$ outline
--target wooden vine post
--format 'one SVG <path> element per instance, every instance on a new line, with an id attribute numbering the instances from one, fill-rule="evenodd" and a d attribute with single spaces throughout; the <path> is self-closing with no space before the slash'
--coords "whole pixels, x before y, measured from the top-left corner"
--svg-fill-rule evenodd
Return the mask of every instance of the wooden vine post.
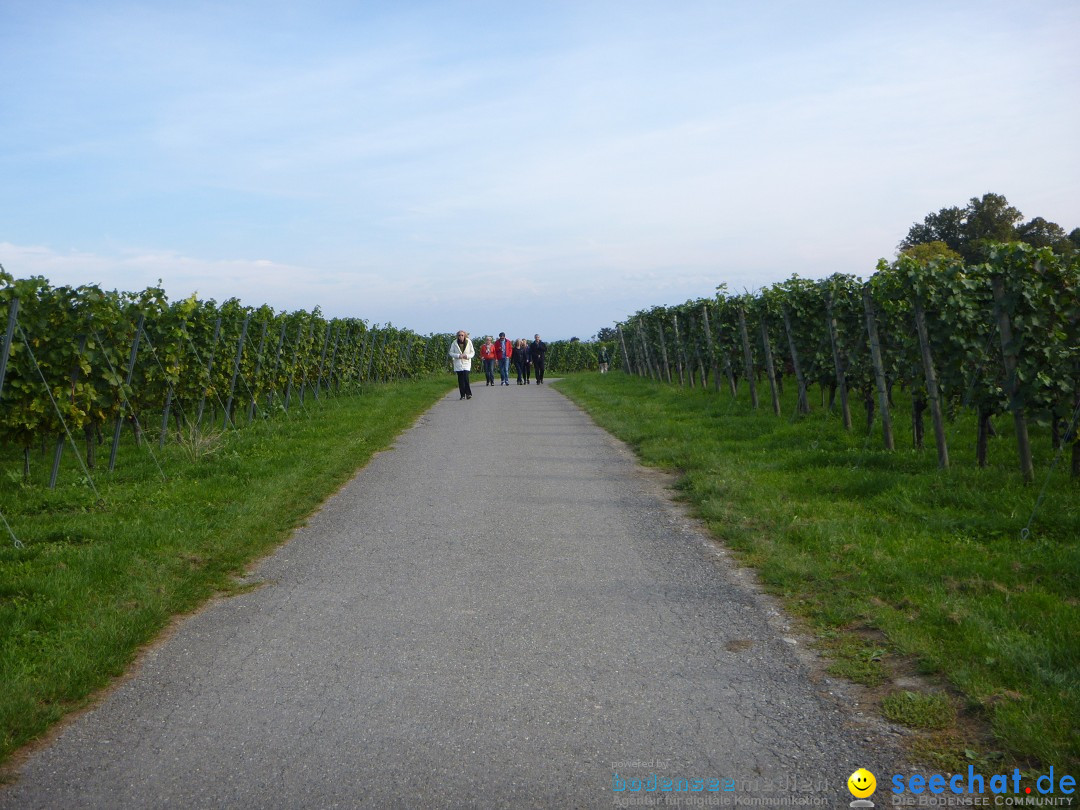
<path id="1" fill-rule="evenodd" d="M 852 422 L 849 404 L 845 370 L 841 360 L 838 343 L 837 324 L 833 309 L 833 299 L 831 293 L 826 294 L 827 321 L 832 351 L 837 387 L 840 395 L 843 423 L 845 430 L 851 430 Z"/>
<path id="2" fill-rule="evenodd" d="M 641 347 L 642 355 L 644 359 L 646 371 L 650 379 L 657 379 L 658 375 L 654 373 L 653 364 L 648 351 L 647 343 L 644 337 L 643 330 L 639 320 L 635 328 L 635 332 Z"/>
<path id="3" fill-rule="evenodd" d="M 121 397 L 119 411 L 115 425 L 108 469 L 111 473 L 114 469 L 123 425 L 125 407 L 127 398 L 122 387 L 120 391 Z M 144 323 L 144 316 L 140 313 L 134 336 L 125 378 L 124 387 L 130 387 L 137 358 L 141 335 Z"/>
<path id="4" fill-rule="evenodd" d="M 207 379 L 207 386 L 212 388 L 212 381 L 211 377 L 218 339 L 220 334 L 221 322 L 221 318 L 219 315 L 215 321 L 214 331 L 206 369 Z M 204 413 L 206 396 L 206 389 L 201 396 L 196 418 L 196 427 L 201 426 L 202 418 Z"/>
<path id="5" fill-rule="evenodd" d="M 658 333 L 662 359 L 663 363 L 663 378 L 670 384 L 672 381 L 672 376 L 662 320 L 658 327 Z"/>
<path id="6" fill-rule="evenodd" d="M 737 380 L 735 376 L 730 353 L 726 345 L 723 349 L 723 357 L 725 374 L 727 378 L 730 392 L 733 399 L 737 396 Z"/>
<path id="7" fill-rule="evenodd" d="M 263 320 L 259 345 L 257 352 L 253 378 L 253 385 L 250 391 L 250 399 L 248 407 L 248 421 L 249 425 L 253 421 L 256 408 L 257 391 L 259 386 L 259 380 L 267 337 L 268 327 L 268 322 Z"/>
<path id="8" fill-rule="evenodd" d="M 303 326 L 303 322 L 298 322 L 294 348 L 291 362 L 287 368 L 288 376 L 285 393 L 283 406 L 286 413 L 288 412 L 290 405 L 293 383 L 296 372 L 296 367 L 302 339 Z"/>
<path id="9" fill-rule="evenodd" d="M 65 435 L 61 433 L 57 437 L 54 453 L 54 457 L 48 487 L 51 491 L 56 487 L 65 439 Z M 70 400 L 74 403 L 75 395 L 75 388 L 81 373 L 81 367 L 77 359 L 75 365 L 70 374 Z M 82 334 L 76 358 L 81 358 L 85 352 L 89 334 Z"/>
<path id="10" fill-rule="evenodd" d="M 703 389 L 707 389 L 708 385 L 708 373 L 704 359 L 701 352 L 700 341 L 695 339 L 693 342 L 694 359 L 697 366 L 700 385 Z M 694 336 L 696 329 L 696 322 L 692 313 L 687 315 L 690 325 L 690 334 Z M 691 376 L 691 384 L 693 384 L 693 379 Z"/>
<path id="11" fill-rule="evenodd" d="M 950 466 L 944 426 L 944 421 L 939 389 L 931 352 L 923 302 L 920 295 L 916 293 L 912 298 L 913 307 L 921 353 L 928 398 L 933 422 L 937 447 L 939 468 L 946 469 Z"/>
<path id="12" fill-rule="evenodd" d="M 301 364 L 301 378 L 299 394 L 299 399 L 302 405 L 304 403 L 308 384 L 308 376 L 309 364 L 306 356 L 310 347 L 314 347 L 315 323 L 315 318 L 312 317 L 307 339 L 305 343 L 305 356 Z"/>
<path id="13" fill-rule="evenodd" d="M 637 341 L 642 347 L 642 353 L 645 357 L 645 366 L 648 370 L 650 380 L 660 380 L 660 365 L 652 361 L 652 355 L 649 351 L 649 341 L 645 339 L 645 328 L 639 320 L 637 326 Z"/>
<path id="14" fill-rule="evenodd" d="M 371 332 L 365 348 L 365 368 L 363 374 L 363 379 L 366 383 L 372 381 L 372 374 L 371 374 L 375 356 L 378 350 L 378 344 L 382 334 L 376 332 L 374 327 Z"/>
<path id="15" fill-rule="evenodd" d="M 777 377 L 768 332 L 767 322 L 763 313 L 760 322 L 760 329 L 763 345 L 768 381 L 769 381 L 772 404 L 775 415 L 780 416 L 782 412 L 780 404 Z"/>
<path id="16" fill-rule="evenodd" d="M 336 379 L 338 386 L 335 390 L 340 390 L 340 375 L 336 374 L 338 352 L 341 339 L 341 325 L 335 325 L 335 336 L 327 379 L 327 391 L 329 392 L 333 389 Z M 412 353 L 414 346 L 414 342 L 411 338 L 407 345 L 405 361 L 403 371 L 408 369 L 412 361 Z"/>
<path id="17" fill-rule="evenodd" d="M 316 381 L 313 389 L 316 399 L 318 401 L 322 385 L 324 375 L 326 358 L 331 330 L 331 325 L 328 321 L 324 333 L 324 339 L 321 351 L 319 364 Z"/>
<path id="18" fill-rule="evenodd" d="M 234 428 L 236 425 L 232 417 L 234 399 L 237 380 L 239 376 L 242 357 L 251 315 L 250 310 L 246 315 L 244 319 L 235 357 L 233 371 L 231 378 L 229 392 L 225 409 L 224 427 L 227 428 L 231 422 Z"/>
<path id="19" fill-rule="evenodd" d="M 1030 483 L 1034 477 L 1033 464 L 1024 407 L 1022 403 L 1017 368 L 1016 346 L 1011 324 L 1006 306 L 1004 280 L 1001 275 L 994 275 L 991 280 L 1006 374 L 1007 391 L 1014 420 L 1020 466 L 1024 481 Z"/>
<path id="20" fill-rule="evenodd" d="M 720 378 L 715 347 L 708 314 L 708 308 L 707 304 L 702 304 L 702 315 L 703 327 L 707 343 L 709 360 L 716 390 L 720 391 Z"/>
<path id="21" fill-rule="evenodd" d="M 369 355 L 367 370 L 365 376 L 368 381 L 373 380 L 372 371 L 376 356 L 382 352 L 385 346 L 388 335 L 388 329 L 381 329 L 379 335 L 371 341 L 371 351 Z"/>
<path id="22" fill-rule="evenodd" d="M 19 297 L 12 297 L 9 307 L 8 322 L 2 347 L 2 353 L 0 353 L 0 394 L 2 394 L 10 350 L 17 321 L 17 317 L 19 306 Z"/>
<path id="23" fill-rule="evenodd" d="M 625 341 L 621 324 L 617 324 L 616 329 L 622 353 L 623 366 L 625 373 L 630 374 L 631 370 L 630 360 Z"/>
<path id="24" fill-rule="evenodd" d="M 796 377 L 798 388 L 798 412 L 805 414 L 810 412 L 808 400 L 808 388 L 805 376 L 802 371 L 791 325 L 789 312 L 786 306 L 782 306 L 781 310 L 794 373 Z"/>
<path id="25" fill-rule="evenodd" d="M 685 387 L 686 383 L 685 380 L 686 362 L 679 330 L 677 314 L 673 313 L 672 316 L 673 330 L 675 341 L 675 357 L 677 370 L 680 382 L 680 387 Z"/>
<path id="26" fill-rule="evenodd" d="M 363 348 L 367 338 L 367 329 L 364 325 L 361 329 L 363 336 L 361 339 L 359 335 L 354 340 L 355 350 L 353 355 L 348 362 L 348 367 L 350 370 L 350 377 L 355 384 L 358 384 L 360 380 L 360 368 L 363 355 Z"/>
<path id="27" fill-rule="evenodd" d="M 752 408 L 756 409 L 760 406 L 756 387 L 755 372 L 749 338 L 746 323 L 744 308 L 740 305 L 737 311 L 743 350 L 746 377 L 750 388 Z"/>
<path id="28" fill-rule="evenodd" d="M 275 354 L 275 361 L 270 376 L 270 384 L 267 396 L 267 405 L 268 409 L 272 407 L 277 395 L 277 387 L 278 371 L 280 367 L 281 356 L 287 329 L 287 323 L 283 317 L 279 334 L 279 338 Z"/>
<path id="29" fill-rule="evenodd" d="M 356 376 L 355 381 L 358 385 L 364 381 L 365 369 L 364 365 L 368 347 L 371 340 L 372 328 L 366 328 L 363 341 L 356 359 Z"/>
<path id="30" fill-rule="evenodd" d="M 162 417 L 161 428 L 159 436 L 159 449 L 164 447 L 168 431 L 168 423 L 174 391 L 174 387 L 173 382 L 169 381 L 166 392 L 166 396 L 163 408 Z"/>
<path id="31" fill-rule="evenodd" d="M 895 450 L 891 418 L 888 399 L 888 393 L 877 326 L 877 322 L 869 286 L 864 284 L 863 291 L 863 300 L 872 360 L 875 376 L 875 380 L 882 419 L 883 436 L 885 448 L 890 451 Z"/>

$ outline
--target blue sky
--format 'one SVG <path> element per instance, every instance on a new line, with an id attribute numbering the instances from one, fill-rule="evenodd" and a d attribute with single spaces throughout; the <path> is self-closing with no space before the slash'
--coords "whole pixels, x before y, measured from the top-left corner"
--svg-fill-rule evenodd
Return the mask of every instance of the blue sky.
<path id="1" fill-rule="evenodd" d="M 69 2 L 0 0 L 0 262 L 14 276 L 45 275 L 51 282 L 136 290 L 161 280 L 170 297 L 239 298 L 247 304 L 309 310 L 432 331 L 587 337 L 642 308 L 711 295 L 717 284 L 752 290 L 795 274 L 816 279 L 837 271 L 866 276 L 924 214 L 991 191 L 1003 194 L 1028 217 L 1042 216 L 1070 230 L 1080 225 L 1080 2 L 1048 0 L 1025 2 L 606 2 Z"/>

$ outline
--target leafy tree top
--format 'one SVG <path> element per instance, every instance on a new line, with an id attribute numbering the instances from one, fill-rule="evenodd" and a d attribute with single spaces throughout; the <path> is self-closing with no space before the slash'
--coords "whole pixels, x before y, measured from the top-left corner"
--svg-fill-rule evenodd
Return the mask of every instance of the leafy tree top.
<path id="1" fill-rule="evenodd" d="M 1024 215 L 1001 194 L 987 193 L 980 197 L 972 197 L 965 207 L 947 207 L 927 215 L 921 223 L 914 223 L 898 246 L 898 251 L 905 256 L 917 246 L 939 243 L 971 264 L 987 260 L 990 245 L 999 243 L 1024 242 L 1035 247 L 1050 247 L 1056 254 L 1073 255 L 1080 247 L 1080 233 L 1076 239 L 1059 225 L 1038 216 L 1021 225 Z"/>

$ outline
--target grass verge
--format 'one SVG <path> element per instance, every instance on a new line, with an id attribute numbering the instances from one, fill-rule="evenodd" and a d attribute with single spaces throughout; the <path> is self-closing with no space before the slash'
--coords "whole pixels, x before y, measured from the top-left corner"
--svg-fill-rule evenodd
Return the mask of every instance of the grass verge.
<path id="1" fill-rule="evenodd" d="M 715 534 L 759 572 L 761 581 L 816 633 L 834 672 L 878 688 L 883 696 L 900 690 L 892 682 L 902 668 L 943 680 L 954 694 L 958 712 L 942 698 L 893 697 L 885 710 L 935 730 L 933 739 L 920 737 L 922 761 L 982 760 L 1002 755 L 1023 768 L 1049 767 L 1076 773 L 1080 758 L 1080 483 L 1069 478 L 1067 463 L 1046 477 L 1053 451 L 1047 438 L 1034 431 L 1037 484 L 1025 487 L 1017 470 L 1010 420 L 1000 419 L 988 469 L 974 467 L 975 424 L 961 419 L 947 429 L 953 467 L 939 472 L 934 449 L 882 451 L 880 428 L 845 431 L 837 415 L 817 406 L 811 415 L 795 419 L 794 391 L 787 390 L 780 418 L 764 403 L 758 411 L 722 392 L 686 389 L 615 373 L 571 375 L 556 385 L 590 413 L 597 423 L 632 446 L 645 464 L 680 471 L 679 490 Z M 894 425 L 905 425 L 904 398 L 898 391 Z M 1028 537 L 1020 537 L 1042 493 L 1042 499 Z M 994 737 L 980 740 L 973 730 L 989 726 Z M 896 443 L 911 442 L 900 428 Z"/>
<path id="2" fill-rule="evenodd" d="M 0 763 L 125 670 L 141 645 L 153 639 L 176 615 L 193 610 L 215 594 L 237 589 L 236 576 L 252 561 L 279 545 L 313 510 L 452 386 L 452 380 L 445 376 L 370 387 L 360 393 L 293 408 L 291 417 L 282 416 L 235 431 L 208 433 L 214 444 L 192 453 L 192 436 L 159 450 L 156 444 L 123 444 L 115 473 L 93 473 L 101 504 L 80 468 L 68 457 L 57 489 L 44 487 L 51 460 L 38 459 L 30 482 L 22 481 L 22 453 L 0 456 L 0 507 L 22 548 L 0 527 L 0 715 Z"/>

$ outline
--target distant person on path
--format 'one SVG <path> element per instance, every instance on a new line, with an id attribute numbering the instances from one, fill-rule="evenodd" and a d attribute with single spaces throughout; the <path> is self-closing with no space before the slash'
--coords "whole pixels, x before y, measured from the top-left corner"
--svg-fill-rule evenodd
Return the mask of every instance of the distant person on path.
<path id="1" fill-rule="evenodd" d="M 488 335 L 482 345 L 480 351 L 480 356 L 482 360 L 486 381 L 486 386 L 494 386 L 494 374 L 496 363 L 496 349 L 492 338 Z"/>
<path id="2" fill-rule="evenodd" d="M 601 345 L 598 356 L 599 368 L 601 374 L 607 374 L 609 362 L 609 355 L 605 346 Z"/>
<path id="3" fill-rule="evenodd" d="M 512 344 L 506 337 L 504 332 L 500 332 L 498 341 L 495 344 L 495 352 L 499 367 L 500 377 L 500 384 L 509 386 L 509 366 L 512 349 Z"/>
<path id="4" fill-rule="evenodd" d="M 534 366 L 537 384 L 543 384 L 547 346 L 540 338 L 540 334 L 536 334 L 532 343 L 529 348 L 531 360 Z"/>
<path id="5" fill-rule="evenodd" d="M 529 353 L 529 345 L 525 338 L 516 340 L 512 355 L 517 373 L 517 385 L 529 384 L 531 371 L 531 365 Z"/>
<path id="6" fill-rule="evenodd" d="M 459 391 L 461 400 L 471 399 L 472 395 L 469 379 L 469 374 L 471 370 L 471 361 L 475 354 L 475 350 L 467 332 L 459 330 L 455 339 L 450 345 L 448 353 L 453 362 L 453 366 L 458 378 Z"/>

